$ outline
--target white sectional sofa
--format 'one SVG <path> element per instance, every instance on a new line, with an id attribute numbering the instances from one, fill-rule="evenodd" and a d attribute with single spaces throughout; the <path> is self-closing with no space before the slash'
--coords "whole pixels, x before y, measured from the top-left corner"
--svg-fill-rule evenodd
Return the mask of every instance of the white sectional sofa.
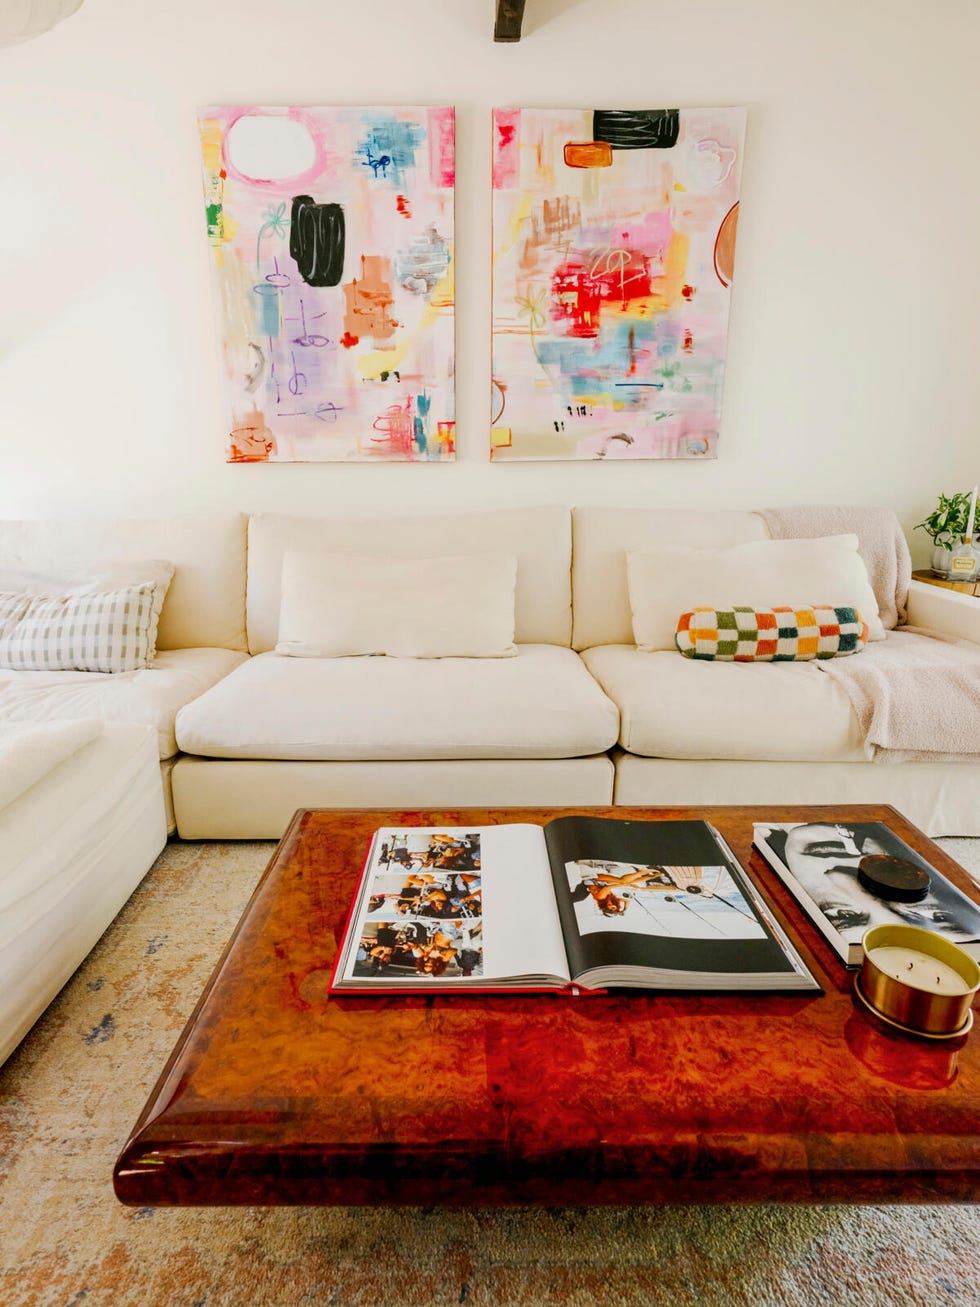
<path id="1" fill-rule="evenodd" d="M 980 765 L 955 760 L 887 765 L 872 761 L 849 703 L 835 683 L 811 663 L 734 665 L 684 660 L 675 652 L 643 653 L 634 646 L 626 578 L 626 553 L 665 539 L 719 546 L 767 538 L 765 523 L 753 512 L 547 507 L 449 514 L 318 519 L 265 515 L 86 524 L 0 523 L 0 562 L 50 570 L 59 562 L 118 556 L 169 559 L 177 568 L 161 617 L 158 660 L 144 672 L 105 677 L 82 673 L 0 673 L 0 722 L 82 715 L 145 722 L 158 730 L 164 786 L 178 833 L 187 838 L 277 838 L 298 806 L 448 807 L 482 805 L 892 802 L 931 834 L 980 834 Z M 479 659 L 295 658 L 275 654 L 283 555 L 287 549 L 399 559 L 496 552 L 517 556 L 516 657 Z M 980 603 L 913 582 L 909 620 L 980 642 Z M 433 621 L 452 620 L 434 595 Z"/>

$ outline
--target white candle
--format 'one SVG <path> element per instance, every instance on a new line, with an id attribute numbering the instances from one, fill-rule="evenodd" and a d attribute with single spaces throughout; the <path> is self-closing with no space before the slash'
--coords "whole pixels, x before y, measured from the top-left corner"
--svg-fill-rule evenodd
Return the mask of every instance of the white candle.
<path id="1" fill-rule="evenodd" d="M 966 995 L 972 990 L 964 978 L 951 966 L 937 958 L 915 949 L 892 945 L 883 945 L 870 949 L 867 955 L 882 972 L 916 988 L 936 994 L 954 996 Z"/>
<path id="2" fill-rule="evenodd" d="M 972 539 L 974 528 L 976 504 L 979 486 L 975 485 L 972 492 L 968 522 L 965 534 L 967 539 Z"/>

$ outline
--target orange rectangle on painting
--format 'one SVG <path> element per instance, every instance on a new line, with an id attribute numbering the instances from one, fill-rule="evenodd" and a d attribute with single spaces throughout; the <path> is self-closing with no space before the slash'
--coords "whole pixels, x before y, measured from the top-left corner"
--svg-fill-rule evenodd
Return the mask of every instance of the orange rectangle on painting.
<path id="1" fill-rule="evenodd" d="M 568 167 L 579 168 L 611 167 L 612 163 L 612 148 L 609 143 L 600 141 L 592 142 L 567 142 L 564 147 L 564 162 Z"/>
<path id="2" fill-rule="evenodd" d="M 455 452 L 455 421 L 439 421 L 437 424 L 438 438 L 443 444 L 448 452 Z"/>
<path id="3" fill-rule="evenodd" d="M 508 427 L 493 427 L 491 430 L 491 448 L 507 448 L 512 447 L 512 429 Z"/>

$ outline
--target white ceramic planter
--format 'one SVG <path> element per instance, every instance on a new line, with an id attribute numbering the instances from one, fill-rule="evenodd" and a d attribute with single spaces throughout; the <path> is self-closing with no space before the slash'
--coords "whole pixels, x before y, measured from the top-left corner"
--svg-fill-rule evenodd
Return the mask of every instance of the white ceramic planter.
<path id="1" fill-rule="evenodd" d="M 948 577 L 950 573 L 951 561 L 952 553 L 941 545 L 934 545 L 932 553 L 931 564 L 931 569 L 935 575 L 943 577 Z"/>

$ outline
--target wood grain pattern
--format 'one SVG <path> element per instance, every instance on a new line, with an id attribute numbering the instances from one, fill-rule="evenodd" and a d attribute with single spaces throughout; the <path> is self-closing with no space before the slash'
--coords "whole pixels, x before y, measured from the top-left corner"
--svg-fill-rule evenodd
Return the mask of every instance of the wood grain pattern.
<path id="1" fill-rule="evenodd" d="M 788 1201 L 976 1201 L 980 1187 L 980 1038 L 937 1046 L 889 1031 L 857 1007 L 851 977 L 750 845 L 753 820 L 882 820 L 976 900 L 970 879 L 936 846 L 888 806 L 837 807 L 381 811 L 302 810 L 296 814 L 115 1167 L 115 1193 L 128 1204 L 449 1204 Z M 483 825 L 510 821 L 541 822 L 575 811 L 632 819 L 707 818 L 722 832 L 826 990 L 825 997 L 697 995 L 329 997 L 326 985 L 371 834 L 379 825 Z"/>
<path id="2" fill-rule="evenodd" d="M 912 579 L 943 588 L 949 589 L 975 597 L 980 597 L 980 580 L 972 581 L 960 581 L 938 577 L 928 570 L 913 571 Z"/>

